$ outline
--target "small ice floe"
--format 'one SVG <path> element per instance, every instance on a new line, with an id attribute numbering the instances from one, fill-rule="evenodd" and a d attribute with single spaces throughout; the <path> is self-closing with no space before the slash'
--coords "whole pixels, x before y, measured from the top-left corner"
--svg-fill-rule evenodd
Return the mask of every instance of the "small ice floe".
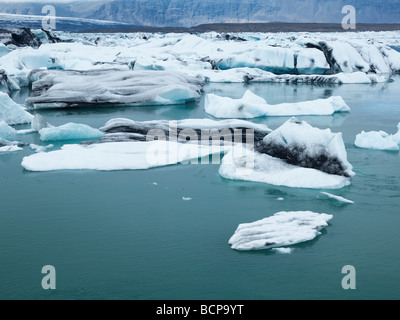
<path id="1" fill-rule="evenodd" d="M 154 186 L 158 186 L 158 183 L 157 182 L 153 182 L 153 184 Z"/>
<path id="2" fill-rule="evenodd" d="M 75 140 L 98 139 L 102 137 L 104 133 L 101 131 L 84 124 L 70 123 L 57 127 L 47 127 L 40 129 L 39 133 L 41 141 L 52 141 L 71 140 Z"/>
<path id="3" fill-rule="evenodd" d="M 397 126 L 398 130 L 396 134 L 391 135 L 383 131 L 373 131 L 367 132 L 363 131 L 356 136 L 355 145 L 360 148 L 391 151 L 400 151 L 400 122 Z"/>
<path id="4" fill-rule="evenodd" d="M 11 152 L 23 150 L 22 148 L 17 145 L 11 145 L 1 146 L 1 143 L 0 145 L 0 153 L 5 152 Z"/>
<path id="5" fill-rule="evenodd" d="M 328 226 L 328 222 L 334 217 L 332 215 L 321 213 L 322 214 L 309 211 L 287 212 L 282 211 L 277 213 L 270 217 L 250 223 L 240 224 L 232 237 L 230 238 L 229 243 L 233 249 L 240 250 L 257 250 L 284 247 L 311 240 L 321 234 L 320 230 Z"/>
<path id="6" fill-rule="evenodd" d="M 42 146 L 34 144 L 31 144 L 29 145 L 31 149 L 37 153 L 44 152 L 54 147 L 53 143 L 46 146 Z"/>
<path id="7" fill-rule="evenodd" d="M 273 116 L 289 116 L 312 115 L 331 115 L 337 112 L 348 112 L 351 110 L 340 96 L 335 96 L 325 99 L 292 103 L 284 103 L 272 105 L 268 104 L 266 100 L 256 95 L 248 89 L 241 99 L 234 99 L 227 97 L 223 97 L 212 94 L 207 94 L 205 100 L 205 111 L 213 116 L 217 118 L 249 118 Z"/>
<path id="8" fill-rule="evenodd" d="M 283 197 L 279 197 L 275 200 L 280 201 L 284 201 L 284 198 Z"/>
<path id="9" fill-rule="evenodd" d="M 189 201 L 194 200 L 192 198 L 188 197 L 182 197 L 182 200 L 185 201 Z"/>
<path id="10" fill-rule="evenodd" d="M 327 196 L 327 197 L 338 201 L 339 202 L 349 204 L 354 204 L 354 201 L 352 201 L 343 197 L 335 195 L 325 192 L 321 192 L 321 194 L 323 194 Z"/>
<path id="11" fill-rule="evenodd" d="M 270 250 L 274 250 L 272 251 L 282 254 L 289 254 L 294 250 L 291 248 L 274 248 Z"/>

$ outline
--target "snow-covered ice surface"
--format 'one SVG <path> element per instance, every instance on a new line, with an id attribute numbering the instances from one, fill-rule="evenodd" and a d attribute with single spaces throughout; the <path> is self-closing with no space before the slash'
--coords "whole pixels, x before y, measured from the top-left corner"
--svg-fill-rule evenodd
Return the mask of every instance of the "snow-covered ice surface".
<path id="1" fill-rule="evenodd" d="M 185 164 L 189 161 L 195 161 L 211 154 L 224 152 L 224 148 L 208 148 L 210 147 L 194 144 L 187 144 L 165 141 L 152 141 L 150 142 L 117 142 L 86 145 L 64 145 L 61 150 L 38 153 L 23 158 L 22 167 L 29 171 L 81 170 L 99 170 L 103 171 L 120 170 L 132 170 L 145 169 L 181 163 Z"/>
<path id="2" fill-rule="evenodd" d="M 396 134 L 391 135 L 383 131 L 373 131 L 367 132 L 363 131 L 359 134 L 357 134 L 355 141 L 355 145 L 360 148 L 393 151 L 400 151 L 400 122 L 397 127 L 398 130 Z"/>
<path id="3" fill-rule="evenodd" d="M 97 140 L 103 136 L 103 132 L 99 130 L 84 124 L 70 123 L 57 127 L 48 127 L 40 129 L 39 133 L 41 141 L 50 141 L 73 140 L 83 140 L 90 139 Z"/>
<path id="4" fill-rule="evenodd" d="M 11 125 L 21 124 L 26 123 L 30 123 L 33 118 L 33 116 L 22 108 L 21 106 L 16 103 L 9 97 L 7 93 L 0 92 L 0 121 L 4 121 Z"/>
<path id="5" fill-rule="evenodd" d="M 340 196 L 334 195 L 330 193 L 325 192 L 321 192 L 321 194 L 323 194 L 327 196 L 327 197 L 338 201 L 339 202 L 349 204 L 354 204 L 354 201 L 350 200 Z"/>
<path id="6" fill-rule="evenodd" d="M 228 243 L 231 245 L 232 249 L 241 250 L 257 250 L 274 248 L 278 248 L 312 240 L 321 234 L 320 230 L 328 226 L 328 222 L 334 217 L 328 214 L 308 211 L 286 212 L 282 211 L 277 213 L 270 217 L 250 223 L 240 224 L 234 234 L 230 239 Z"/>
<path id="7" fill-rule="evenodd" d="M 256 95 L 248 89 L 241 99 L 234 99 L 227 97 L 223 97 L 213 94 L 207 94 L 205 100 L 205 111 L 209 114 L 217 118 L 250 118 L 272 116 L 288 116 L 311 115 L 331 115 L 336 112 L 348 112 L 351 110 L 340 96 L 335 96 L 325 99 L 320 99 L 312 101 L 308 101 L 293 103 L 285 103 L 273 105 L 268 104 L 266 100 Z"/>
<path id="8" fill-rule="evenodd" d="M 203 83 L 198 79 L 179 73 L 156 71 L 132 71 L 110 70 L 70 71 L 50 70 L 52 71 L 35 71 L 35 77 L 40 78 L 32 83 L 32 95 L 26 100 L 26 104 L 31 105 L 35 108 L 61 108 L 82 105 L 89 106 L 105 104 L 163 105 L 172 104 L 181 104 L 199 98 Z"/>

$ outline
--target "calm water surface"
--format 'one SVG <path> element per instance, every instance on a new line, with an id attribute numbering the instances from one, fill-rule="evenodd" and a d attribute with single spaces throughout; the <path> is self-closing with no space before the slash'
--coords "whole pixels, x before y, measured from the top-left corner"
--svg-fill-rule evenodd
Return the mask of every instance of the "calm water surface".
<path id="1" fill-rule="evenodd" d="M 352 205 L 341 205 L 322 196 L 319 190 L 295 189 L 256 183 L 225 180 L 218 175 L 218 165 L 179 165 L 143 171 L 98 172 L 94 171 L 65 171 L 42 173 L 25 172 L 20 165 L 22 158 L 32 153 L 29 147 L 20 152 L 0 154 L 0 299 L 400 299 L 400 263 L 399 240 L 400 212 L 400 153 L 359 149 L 354 146 L 355 135 L 363 130 L 383 130 L 393 134 L 400 119 L 400 77 L 390 84 L 327 86 L 268 84 L 211 84 L 204 87 L 204 92 L 240 98 L 248 88 L 271 103 L 304 101 L 336 95 L 342 96 L 351 108 L 351 113 L 326 117 L 299 117 L 316 126 L 343 133 L 349 159 L 356 173 L 351 186 L 330 192 L 355 201 Z M 294 246 L 292 254 L 284 255 L 268 251 L 236 252 L 226 243 L 239 224 L 265 218 L 278 211 L 309 210 L 334 215 L 329 225 L 316 240 Z M 45 111 L 40 113 L 53 125 L 77 122 L 99 127 L 112 118 L 125 117 L 137 120 L 204 118 L 204 98 L 199 102 L 182 106 L 111 108 Z M 57 291 L 44 291 L 41 286 L 43 265 L 54 265 L 57 271 Z M 354 265 L 357 271 L 357 289 L 345 291 L 341 286 L 343 265 Z M 273 130 L 289 118 L 254 119 L 255 122 L 268 124 Z M 40 144 L 38 134 L 22 136 L 24 142 Z M 20 92 L 12 98 L 21 103 L 28 93 Z M 191 197 L 192 201 L 183 201 L 182 197 Z M 281 196 L 285 201 L 276 201 Z"/>

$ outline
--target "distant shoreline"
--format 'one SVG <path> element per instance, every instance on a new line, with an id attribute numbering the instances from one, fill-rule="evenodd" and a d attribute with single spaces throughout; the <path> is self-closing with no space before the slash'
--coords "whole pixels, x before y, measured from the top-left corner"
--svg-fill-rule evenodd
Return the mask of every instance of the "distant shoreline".
<path id="1" fill-rule="evenodd" d="M 190 28 L 180 27 L 161 27 L 139 26 L 111 28 L 100 28 L 78 31 L 73 31 L 76 33 L 134 33 L 139 32 L 162 33 L 199 33 L 212 32 L 212 31 L 225 33 L 229 32 L 233 33 L 248 32 L 276 33 L 283 32 L 353 32 L 376 31 L 400 31 L 400 24 L 372 24 L 360 23 L 356 25 L 356 30 L 344 30 L 340 24 L 328 23 L 288 23 L 274 22 L 272 23 L 232 23 L 210 24 L 204 24 Z"/>

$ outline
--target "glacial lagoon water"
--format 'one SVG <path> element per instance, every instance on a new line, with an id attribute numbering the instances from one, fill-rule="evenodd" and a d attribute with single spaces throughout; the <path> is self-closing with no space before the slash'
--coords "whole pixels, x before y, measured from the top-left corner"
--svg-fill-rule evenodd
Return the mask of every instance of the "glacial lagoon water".
<path id="1" fill-rule="evenodd" d="M 140 171 L 97 172 L 93 171 L 67 171 L 36 173 L 24 171 L 20 164 L 23 157 L 34 152 L 26 146 L 23 151 L 0 154 L 0 299 L 389 299 L 400 299 L 400 256 L 398 247 L 400 222 L 400 157 L 400 153 L 359 149 L 354 146 L 355 135 L 363 130 L 382 130 L 393 134 L 400 119 L 400 77 L 395 77 L 395 82 L 385 84 L 332 86 L 273 84 L 207 84 L 203 91 L 239 98 L 248 88 L 271 103 L 302 101 L 341 95 L 351 108 L 351 113 L 325 117 L 299 117 L 312 125 L 342 133 L 349 159 L 356 173 L 351 186 L 335 191 L 284 188 L 260 183 L 225 180 L 218 175 L 218 165 L 179 165 Z M 294 211 L 307 210 L 334 215 L 328 227 L 313 241 L 295 245 L 291 254 L 281 254 L 268 251 L 238 252 L 231 249 L 227 242 L 239 223 L 256 221 L 280 211 Z M 152 107 L 126 107 L 71 110 L 47 110 L 40 113 L 53 125 L 76 122 L 99 127 L 111 118 L 124 117 L 138 120 L 204 118 L 203 101 L 180 106 Z M 57 290 L 44 291 L 41 286 L 43 265 L 52 265 L 56 268 Z M 344 275 L 340 272 L 345 264 L 356 267 L 356 290 L 344 290 L 340 284 Z M 339 205 L 335 200 L 325 198 L 320 191 L 326 191 L 353 200 L 355 204 Z M 273 130 L 289 118 L 259 118 L 252 121 L 268 124 Z M 20 137 L 24 142 L 41 144 L 38 133 Z M 12 98 L 21 103 L 28 93 L 20 92 Z"/>

